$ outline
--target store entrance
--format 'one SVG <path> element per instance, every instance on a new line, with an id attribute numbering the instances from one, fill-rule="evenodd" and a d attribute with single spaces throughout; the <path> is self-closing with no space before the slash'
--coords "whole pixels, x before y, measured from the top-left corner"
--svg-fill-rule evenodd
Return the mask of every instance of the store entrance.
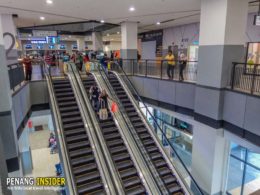
<path id="1" fill-rule="evenodd" d="M 260 42 L 249 42 L 247 46 L 247 63 L 256 64 L 260 64 Z"/>

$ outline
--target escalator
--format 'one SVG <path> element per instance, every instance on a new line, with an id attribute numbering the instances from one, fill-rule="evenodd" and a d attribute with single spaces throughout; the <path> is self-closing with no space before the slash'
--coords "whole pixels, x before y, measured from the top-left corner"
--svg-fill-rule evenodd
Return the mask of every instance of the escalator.
<path id="1" fill-rule="evenodd" d="M 160 149 L 151 135 L 138 112 L 137 111 L 117 77 L 113 72 L 109 72 L 108 77 L 110 83 L 122 105 L 135 130 L 151 160 L 159 175 L 161 179 L 164 183 L 169 194 L 180 195 L 185 194 L 183 190 L 181 185 L 173 172 L 168 165 L 166 160 Z"/>
<path id="2" fill-rule="evenodd" d="M 70 168 L 73 175 L 74 182 L 77 190 L 77 194 L 97 194 L 101 195 L 103 194 L 107 194 L 100 173 L 92 148 L 87 132 L 85 128 L 78 104 L 69 79 L 56 79 L 52 81 L 53 85 L 53 88 L 58 107 L 60 113 L 62 126 L 62 132 L 65 138 L 65 143 L 67 152 L 69 159 Z"/>
<path id="3" fill-rule="evenodd" d="M 109 117 L 105 120 L 100 121 L 98 115 L 96 115 L 98 120 L 98 124 L 102 132 L 102 134 L 106 143 L 107 148 L 109 149 L 110 155 L 113 161 L 114 165 L 118 172 L 125 192 L 125 194 L 132 195 L 143 194 L 147 194 L 146 188 L 144 186 L 137 170 L 126 146 L 122 138 L 118 128 L 111 113 L 109 111 Z M 92 74 L 90 74 L 85 78 L 83 80 L 83 84 L 87 93 L 89 98 L 89 89 L 94 83 L 97 84 Z"/>

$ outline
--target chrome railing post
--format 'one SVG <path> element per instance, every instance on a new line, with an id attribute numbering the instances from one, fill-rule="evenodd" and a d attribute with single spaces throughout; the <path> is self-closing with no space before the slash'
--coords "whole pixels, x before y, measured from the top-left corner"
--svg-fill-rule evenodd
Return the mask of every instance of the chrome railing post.
<path id="1" fill-rule="evenodd" d="M 234 62 L 232 63 L 233 65 L 231 79 L 231 88 L 233 91 L 234 87 L 235 73 L 235 70 L 237 63 Z"/>
<path id="2" fill-rule="evenodd" d="M 254 65 L 253 73 L 253 77 L 252 82 L 251 89 L 250 93 L 253 94 L 254 93 L 255 83 L 256 75 L 256 71 L 257 65 Z"/>

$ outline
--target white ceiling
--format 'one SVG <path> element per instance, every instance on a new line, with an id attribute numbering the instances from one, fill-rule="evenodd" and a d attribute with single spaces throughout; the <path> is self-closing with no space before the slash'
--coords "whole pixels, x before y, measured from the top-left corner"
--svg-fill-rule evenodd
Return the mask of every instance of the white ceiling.
<path id="1" fill-rule="evenodd" d="M 105 22 L 117 24 L 126 20 L 139 22 L 140 31 L 159 29 L 199 21 L 200 7 L 200 0 L 53 0 L 53 5 L 47 5 L 45 0 L 1 0 L 0 5 L 0 13 L 17 14 L 19 17 L 15 20 L 17 27 L 24 27 L 29 26 L 50 24 L 65 23 L 89 20 L 100 20 L 104 18 Z M 155 25 L 156 22 L 161 21 L 169 20 L 171 19 L 176 19 L 174 21 L 159 25 Z M 131 13 L 128 10 L 130 6 L 134 6 L 137 10 Z M 46 19 L 42 21 L 38 18 L 43 15 Z"/>

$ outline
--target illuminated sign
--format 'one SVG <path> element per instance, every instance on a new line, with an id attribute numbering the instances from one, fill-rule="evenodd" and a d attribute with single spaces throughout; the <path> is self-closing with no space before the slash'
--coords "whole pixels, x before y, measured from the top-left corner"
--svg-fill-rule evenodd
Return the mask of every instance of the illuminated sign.
<path id="1" fill-rule="evenodd" d="M 32 45 L 30 44 L 26 44 L 25 47 L 25 49 L 32 49 Z"/>
<path id="2" fill-rule="evenodd" d="M 54 49 L 55 46 L 53 45 L 49 45 L 49 49 Z"/>
<path id="3" fill-rule="evenodd" d="M 66 49 L 65 45 L 60 45 L 60 49 L 63 50 L 65 50 Z"/>
<path id="4" fill-rule="evenodd" d="M 48 42 L 45 40 L 34 40 L 30 42 L 33 44 L 46 44 Z"/>
<path id="5" fill-rule="evenodd" d="M 37 37 L 41 37 L 54 36 L 56 37 L 57 36 L 57 32 L 55 31 L 45 31 L 37 30 L 33 30 L 33 36 Z"/>

